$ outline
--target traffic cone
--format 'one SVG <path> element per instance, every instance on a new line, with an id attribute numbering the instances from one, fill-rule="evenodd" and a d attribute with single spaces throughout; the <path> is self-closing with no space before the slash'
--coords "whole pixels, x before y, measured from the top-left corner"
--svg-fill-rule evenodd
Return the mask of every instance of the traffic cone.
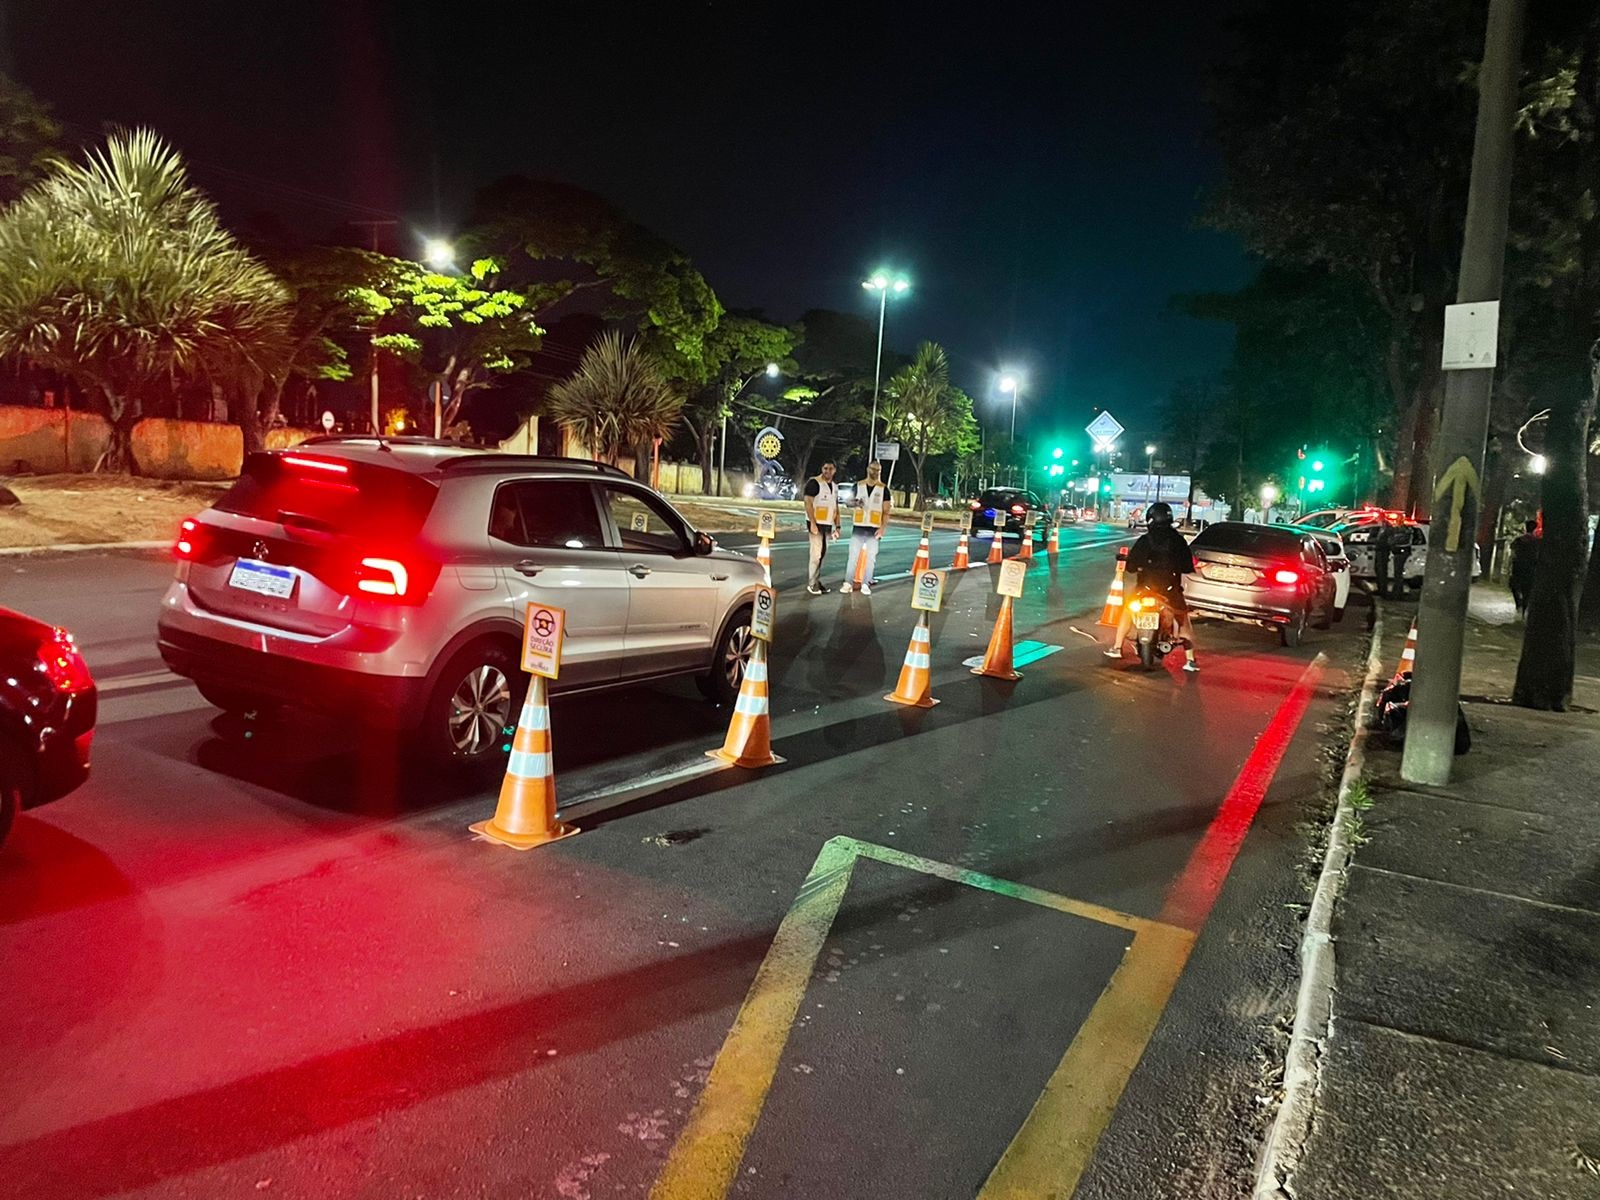
<path id="1" fill-rule="evenodd" d="M 1033 535 L 1031 527 L 1025 526 L 1020 533 L 1021 547 L 1017 557 L 1024 561 L 1032 560 L 1033 552 Z"/>
<path id="2" fill-rule="evenodd" d="M 913 575 L 931 568 L 929 538 L 925 532 L 921 537 L 919 546 L 911 569 Z"/>
<path id="3" fill-rule="evenodd" d="M 512 749 L 493 818 L 470 825 L 469 829 L 487 839 L 520 850 L 527 850 L 580 832 L 556 821 L 556 794 L 553 773 L 550 719 L 548 703 L 548 680 L 536 675 L 531 681 L 513 738 Z"/>
<path id="4" fill-rule="evenodd" d="M 1097 623 L 1103 625 L 1114 627 L 1119 623 L 1124 597 L 1123 577 L 1125 570 L 1127 546 L 1119 547 L 1115 574 L 1103 608 L 1102 614 Z"/>
<path id="5" fill-rule="evenodd" d="M 973 674 L 1006 680 L 1020 679 L 1021 675 L 1013 667 L 1013 640 L 1012 597 L 1005 595 L 981 667 L 971 669 Z"/>
<path id="6" fill-rule="evenodd" d="M 771 749 L 768 685 L 767 650 L 765 641 L 757 640 L 751 653 L 736 701 L 728 732 L 722 749 L 707 752 L 707 756 L 740 767 L 764 767 L 783 762 Z"/>
<path id="7" fill-rule="evenodd" d="M 922 612 L 914 629 L 894 693 L 884 696 L 887 701 L 926 709 L 940 702 L 931 696 L 931 634 L 927 612 Z"/>
<path id="8" fill-rule="evenodd" d="M 867 549 L 862 545 L 857 556 L 856 565 L 853 583 L 858 591 L 866 581 L 866 571 Z"/>
<path id="9" fill-rule="evenodd" d="M 1418 633 L 1417 621 L 1414 617 L 1411 623 L 1405 645 L 1395 673 L 1396 678 L 1408 671 L 1414 671 Z"/>
<path id="10" fill-rule="evenodd" d="M 756 558 L 763 571 L 764 584 L 769 587 L 772 583 L 771 576 L 771 554 L 770 543 L 768 539 L 762 538 L 759 543 Z"/>
<path id="11" fill-rule="evenodd" d="M 994 529 L 994 533 L 987 562 L 991 565 L 999 564 L 1003 559 L 1003 524 L 997 524 Z"/>
<path id="12" fill-rule="evenodd" d="M 969 551 L 969 536 L 967 531 L 963 530 L 960 535 L 951 570 L 963 570 L 970 568 Z"/>
<path id="13" fill-rule="evenodd" d="M 1059 554 L 1059 530 L 1060 526 L 1058 517 L 1056 521 L 1052 523 L 1048 539 L 1047 550 L 1048 555 L 1053 557 Z"/>

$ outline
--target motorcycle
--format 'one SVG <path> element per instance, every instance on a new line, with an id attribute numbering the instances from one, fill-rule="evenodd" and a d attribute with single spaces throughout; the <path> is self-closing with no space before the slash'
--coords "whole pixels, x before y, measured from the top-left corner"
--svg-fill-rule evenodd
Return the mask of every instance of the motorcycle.
<path id="1" fill-rule="evenodd" d="M 1128 602 L 1137 652 L 1142 666 L 1147 670 L 1153 669 L 1169 653 L 1181 644 L 1177 613 L 1163 593 L 1150 589 L 1143 589 L 1135 593 Z"/>

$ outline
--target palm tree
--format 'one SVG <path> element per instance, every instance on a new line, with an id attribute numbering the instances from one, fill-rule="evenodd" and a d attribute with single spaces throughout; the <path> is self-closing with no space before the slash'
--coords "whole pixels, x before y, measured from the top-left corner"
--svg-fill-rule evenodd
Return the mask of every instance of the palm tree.
<path id="1" fill-rule="evenodd" d="M 112 439 L 101 465 L 116 471 L 133 467 L 129 439 L 146 397 L 169 389 L 176 378 L 203 378 L 257 383 L 280 369 L 287 345 L 288 316 L 284 288 L 222 228 L 211 201 L 190 184 L 180 156 L 152 133 L 143 130 L 115 136 L 81 163 L 60 163 L 0 215 L 0 355 L 22 357 L 72 377 L 102 406 L 112 425 Z"/>
<path id="2" fill-rule="evenodd" d="M 639 347 L 636 340 L 625 341 L 613 330 L 586 349 L 574 374 L 550 388 L 546 408 L 552 419 L 589 447 L 599 459 L 618 465 L 624 452 L 632 451 L 637 459 L 647 458 L 653 441 L 670 435 L 681 416 L 685 399 L 671 388 L 658 361 Z"/>
<path id="3" fill-rule="evenodd" d="M 971 401 L 965 394 L 951 384 L 947 356 L 943 347 L 931 342 L 923 342 L 912 362 L 894 375 L 886 386 L 885 427 L 893 431 L 908 447 L 916 477 L 919 502 L 926 505 L 925 467 L 929 455 L 956 449 L 961 434 L 971 419 Z"/>

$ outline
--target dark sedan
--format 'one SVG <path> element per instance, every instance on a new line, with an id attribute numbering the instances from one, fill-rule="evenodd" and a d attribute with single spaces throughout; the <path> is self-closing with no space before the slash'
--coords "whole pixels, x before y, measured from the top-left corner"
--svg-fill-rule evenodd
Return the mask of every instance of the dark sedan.
<path id="1" fill-rule="evenodd" d="M 0 607 L 0 843 L 7 836 L 18 812 L 57 798 L 76 788 L 87 777 L 97 709 L 97 694 L 92 675 L 69 632 Z"/>
<path id="2" fill-rule="evenodd" d="M 1020 538 L 1029 516 L 1033 516 L 1034 541 L 1047 537 L 1051 518 L 1049 509 L 1036 493 L 1010 486 L 985 490 L 975 499 L 968 502 L 972 515 L 972 533 L 976 535 L 983 531 L 1003 530 L 1003 536 Z"/>

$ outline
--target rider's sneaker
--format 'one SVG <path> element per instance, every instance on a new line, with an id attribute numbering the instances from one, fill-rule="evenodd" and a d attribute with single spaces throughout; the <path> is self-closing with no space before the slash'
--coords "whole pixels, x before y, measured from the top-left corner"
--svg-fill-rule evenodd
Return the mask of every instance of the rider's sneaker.
<path id="1" fill-rule="evenodd" d="M 1183 667 L 1183 671 L 1190 673 L 1198 673 L 1200 669 L 1198 663 L 1193 660 L 1187 660 Z"/>
<path id="2" fill-rule="evenodd" d="M 849 582 L 845 582 L 839 589 L 840 594 L 849 594 L 852 590 Z"/>
<path id="3" fill-rule="evenodd" d="M 814 584 L 808 586 L 807 590 L 810 595 L 823 595 L 823 588 Z"/>
<path id="4" fill-rule="evenodd" d="M 1111 659 L 1120 659 L 1124 656 L 1121 647 L 1112 647 L 1103 651 L 1104 656 Z"/>

